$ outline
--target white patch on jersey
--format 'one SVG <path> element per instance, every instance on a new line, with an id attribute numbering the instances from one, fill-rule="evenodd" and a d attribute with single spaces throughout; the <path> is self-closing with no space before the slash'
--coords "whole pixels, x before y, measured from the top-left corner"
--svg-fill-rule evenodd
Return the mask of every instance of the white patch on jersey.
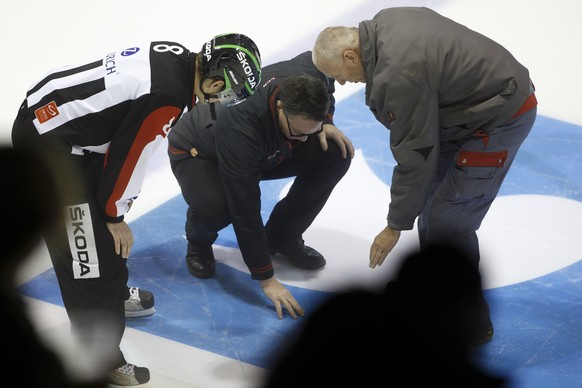
<path id="1" fill-rule="evenodd" d="M 101 145 L 95 146 L 88 146 L 80 147 L 82 146 L 73 145 L 72 148 L 71 153 L 75 155 L 84 155 L 84 150 L 101 154 L 106 154 L 107 151 L 111 142 L 107 142 L 107 143 Z"/>
<path id="2" fill-rule="evenodd" d="M 99 264 L 89 204 L 85 203 L 80 205 L 67 206 L 65 218 L 68 240 L 73 260 L 72 267 L 75 279 L 100 278 Z"/>

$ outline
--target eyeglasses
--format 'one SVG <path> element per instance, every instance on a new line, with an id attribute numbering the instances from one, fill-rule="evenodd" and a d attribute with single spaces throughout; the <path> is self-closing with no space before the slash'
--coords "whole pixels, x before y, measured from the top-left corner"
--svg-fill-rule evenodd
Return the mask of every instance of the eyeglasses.
<path id="1" fill-rule="evenodd" d="M 323 132 L 323 122 L 320 127 L 317 131 L 309 134 L 294 133 L 290 124 L 288 117 L 286 113 L 284 113 L 285 119 L 286 117 L 287 124 L 289 131 L 290 136 L 298 138 L 315 136 Z"/>

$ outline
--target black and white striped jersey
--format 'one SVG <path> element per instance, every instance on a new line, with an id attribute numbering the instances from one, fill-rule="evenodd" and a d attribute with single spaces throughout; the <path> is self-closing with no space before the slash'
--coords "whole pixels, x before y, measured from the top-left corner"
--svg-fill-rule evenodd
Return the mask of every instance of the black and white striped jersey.
<path id="1" fill-rule="evenodd" d="M 191 109 L 195 101 L 193 86 L 196 56 L 183 46 L 175 42 L 155 41 L 111 52 L 96 60 L 52 70 L 29 89 L 26 100 L 29 110 L 33 116 L 33 122 L 40 135 L 57 139 L 70 148 L 71 153 L 80 155 L 88 151 L 106 154 L 106 161 L 98 194 L 107 218 L 112 221 L 120 221 L 141 189 L 150 157 L 183 113 Z"/>

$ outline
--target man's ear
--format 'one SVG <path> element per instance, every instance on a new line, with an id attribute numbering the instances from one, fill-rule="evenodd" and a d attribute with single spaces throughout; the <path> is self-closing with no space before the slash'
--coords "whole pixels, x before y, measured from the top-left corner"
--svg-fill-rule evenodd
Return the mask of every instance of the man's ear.
<path id="1" fill-rule="evenodd" d="M 352 50 L 346 50 L 343 55 L 344 60 L 350 64 L 355 64 L 359 63 L 360 59 L 358 54 Z"/>
<path id="2" fill-rule="evenodd" d="M 215 88 L 217 93 L 223 90 L 225 86 L 225 84 L 224 80 L 215 80 L 211 82 L 211 87 L 214 91 Z"/>
<path id="3" fill-rule="evenodd" d="M 212 80 L 210 79 L 206 79 L 203 83 L 203 88 L 205 93 L 208 94 L 216 94 L 220 92 L 224 89 L 225 83 L 223 80 L 217 79 Z"/>

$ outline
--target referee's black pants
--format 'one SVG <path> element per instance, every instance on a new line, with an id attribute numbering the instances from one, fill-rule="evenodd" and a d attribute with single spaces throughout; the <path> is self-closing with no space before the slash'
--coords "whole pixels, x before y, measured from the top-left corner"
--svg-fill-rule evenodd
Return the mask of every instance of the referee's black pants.
<path id="1" fill-rule="evenodd" d="M 44 233 L 45 240 L 59 285 L 64 305 L 71 323 L 72 332 L 85 353 L 82 357 L 92 357 L 106 364 L 98 366 L 107 369 L 124 365 L 126 361 L 120 348 L 120 344 L 125 328 L 125 318 L 124 303 L 128 296 L 127 286 L 128 272 L 125 259 L 115 253 L 113 237 L 106 227 L 102 209 L 97 205 L 97 190 L 103 169 L 104 155 L 96 153 L 87 153 L 83 155 L 71 155 L 69 146 L 41 138 L 32 122 L 32 117 L 24 106 L 15 120 L 12 131 L 12 140 L 14 148 L 31 149 L 44 159 L 56 172 L 56 178 L 65 209 L 57 227 Z"/>

